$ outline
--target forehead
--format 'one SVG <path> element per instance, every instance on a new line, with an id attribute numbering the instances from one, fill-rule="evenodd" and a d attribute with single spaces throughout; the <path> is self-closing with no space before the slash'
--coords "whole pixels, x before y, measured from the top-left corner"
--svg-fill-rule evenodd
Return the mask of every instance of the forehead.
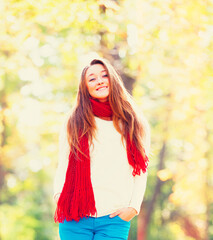
<path id="1" fill-rule="evenodd" d="M 106 68 L 101 64 L 95 64 L 91 66 L 87 69 L 86 76 L 86 78 L 93 74 L 96 75 L 100 74 L 101 72 L 105 70 L 106 72 Z"/>

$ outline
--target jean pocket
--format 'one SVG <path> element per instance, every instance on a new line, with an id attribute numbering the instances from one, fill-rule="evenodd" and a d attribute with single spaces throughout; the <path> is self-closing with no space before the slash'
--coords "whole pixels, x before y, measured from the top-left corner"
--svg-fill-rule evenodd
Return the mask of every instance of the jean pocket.
<path id="1" fill-rule="evenodd" d="M 129 223 L 130 221 L 123 220 L 118 214 L 117 216 L 120 220 L 124 222 Z"/>

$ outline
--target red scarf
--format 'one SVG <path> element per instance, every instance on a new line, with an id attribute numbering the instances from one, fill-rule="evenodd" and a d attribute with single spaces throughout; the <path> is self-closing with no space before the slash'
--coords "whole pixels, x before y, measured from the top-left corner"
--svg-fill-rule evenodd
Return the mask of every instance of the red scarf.
<path id="1" fill-rule="evenodd" d="M 75 156 L 70 150 L 69 161 L 64 185 L 58 201 L 56 210 L 54 218 L 56 222 L 64 222 L 64 220 L 69 221 L 73 220 L 78 221 L 82 218 L 88 216 L 97 214 L 95 203 L 94 195 L 92 186 L 90 174 L 90 156 L 88 139 L 86 135 L 82 136 L 84 137 L 79 137 L 79 146 L 84 155 L 78 151 Z M 148 157 L 143 158 L 142 154 L 138 150 L 133 142 L 131 143 L 129 135 L 127 137 L 127 155 L 129 164 L 133 167 L 133 176 L 140 175 L 141 171 L 146 172 L 148 164 Z M 92 99 L 90 99 L 94 115 L 100 117 L 112 117 L 113 113 L 111 108 L 109 102 L 98 102 Z"/>

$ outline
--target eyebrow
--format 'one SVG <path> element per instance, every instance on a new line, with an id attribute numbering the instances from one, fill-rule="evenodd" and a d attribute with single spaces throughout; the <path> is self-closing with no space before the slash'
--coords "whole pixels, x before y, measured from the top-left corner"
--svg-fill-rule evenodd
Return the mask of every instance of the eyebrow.
<path id="1" fill-rule="evenodd" d="M 93 75 L 95 74 L 92 73 L 87 76 L 89 77 Z M 106 70 L 102 70 L 101 72 L 106 72 Z"/>

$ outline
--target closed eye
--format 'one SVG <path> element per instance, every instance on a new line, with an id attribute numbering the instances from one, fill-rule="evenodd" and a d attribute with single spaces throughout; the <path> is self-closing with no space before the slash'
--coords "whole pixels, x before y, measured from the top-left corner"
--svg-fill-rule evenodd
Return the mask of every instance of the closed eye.
<path id="1" fill-rule="evenodd" d="M 89 78 L 89 82 L 94 81 L 96 79 L 94 78 L 90 79 Z"/>

